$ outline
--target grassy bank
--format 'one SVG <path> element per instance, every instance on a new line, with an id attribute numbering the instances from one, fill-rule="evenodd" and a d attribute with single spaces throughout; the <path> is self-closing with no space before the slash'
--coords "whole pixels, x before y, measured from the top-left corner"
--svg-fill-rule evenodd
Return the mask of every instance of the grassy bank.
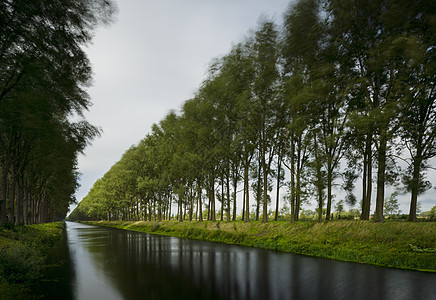
<path id="1" fill-rule="evenodd" d="M 57 222 L 45 224 L 0 227 L 0 299 L 31 299 L 35 297 L 31 291 L 31 287 L 41 277 L 41 270 L 44 265 L 44 260 L 49 250 L 60 238 L 65 226 L 63 222 Z"/>
<path id="2" fill-rule="evenodd" d="M 436 272 L 436 222 L 411 223 L 407 222 L 388 222 L 380 224 L 369 221 L 334 221 L 321 223 L 311 222 L 298 222 L 294 224 L 283 221 L 266 223 L 254 222 L 247 223 L 241 222 L 184 222 L 180 223 L 175 221 L 149 222 L 115 222 L 102 221 L 85 223 L 150 233 L 248 246 L 340 260 L 398 268 Z"/>

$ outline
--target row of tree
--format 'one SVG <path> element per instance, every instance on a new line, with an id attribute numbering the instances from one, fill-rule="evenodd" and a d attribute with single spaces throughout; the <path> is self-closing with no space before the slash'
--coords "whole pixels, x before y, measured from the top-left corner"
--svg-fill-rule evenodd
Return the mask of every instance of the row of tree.
<path id="1" fill-rule="evenodd" d="M 0 226 L 7 222 L 28 224 L 63 219 L 68 211 L 69 205 L 75 201 L 74 194 L 78 186 L 77 156 L 94 137 L 99 134 L 99 129 L 91 125 L 83 119 L 82 112 L 90 106 L 90 100 L 85 88 L 90 85 L 91 75 L 90 63 L 82 47 L 91 40 L 96 25 L 109 23 L 115 8 L 109 0 L 59 0 L 41 1 L 19 0 L 4 0 L 0 5 Z M 73 116 L 80 121 L 73 121 Z"/>
<path id="2" fill-rule="evenodd" d="M 242 219 L 250 220 L 250 204 L 255 204 L 255 218 L 266 222 L 273 188 L 276 184 L 275 207 L 277 220 L 281 187 L 286 186 L 289 191 L 286 198 L 291 208 L 291 221 L 298 221 L 302 203 L 312 197 L 317 203 L 319 220 L 331 218 L 335 186 L 340 185 L 346 192 L 346 203 L 353 205 L 358 201 L 354 193 L 357 178 L 361 180 L 361 219 L 369 220 L 373 187 L 375 182 L 375 220 L 384 222 L 385 187 L 402 181 L 404 189 L 411 193 L 409 221 L 415 220 L 418 195 L 432 186 L 424 177 L 436 152 L 435 53 L 435 6 L 427 1 L 403 1 L 303 0 L 289 7 L 281 29 L 273 21 L 265 20 L 242 42 L 234 46 L 228 54 L 214 61 L 194 98 L 185 102 L 180 113 L 171 112 L 136 146 L 132 147 L 95 185 L 69 218 L 76 219 L 161 219 L 170 217 L 172 204 L 177 203 L 177 218 L 181 221 L 185 218 L 202 220 L 205 208 L 208 220 L 216 220 L 217 215 L 228 220 L 236 219 L 237 195 L 241 187 L 243 202 Z M 396 167 L 399 161 L 407 163 L 407 168 L 401 175 Z M 216 209 L 216 201 L 221 202 L 220 211 Z"/>

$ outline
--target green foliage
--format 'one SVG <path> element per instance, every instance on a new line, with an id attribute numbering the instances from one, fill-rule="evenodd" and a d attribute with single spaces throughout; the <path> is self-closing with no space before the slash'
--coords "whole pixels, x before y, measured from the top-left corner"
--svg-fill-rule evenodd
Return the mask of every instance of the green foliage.
<path id="1" fill-rule="evenodd" d="M 3 24 L 0 29 L 0 75 L 0 201 L 0 224 L 4 224 L 8 211 L 8 219 L 18 224 L 24 223 L 28 224 L 64 219 L 70 204 L 74 203 L 74 193 L 78 186 L 77 158 L 93 138 L 99 135 L 100 130 L 83 119 L 83 112 L 87 110 L 91 104 L 86 88 L 91 83 L 91 65 L 84 48 L 91 40 L 98 25 L 109 24 L 116 9 L 111 0 L 96 0 L 94 1 L 64 1 L 61 6 L 57 1 L 3 1 L 0 5 L 0 13 Z M 7 190 L 14 192 L 6 197 Z M 34 213 L 36 206 L 40 210 Z"/>
<path id="2" fill-rule="evenodd" d="M 64 223 L 56 222 L 58 223 L 50 223 L 27 226 L 15 226 L 12 230 L 0 227 L 0 298 L 5 299 L 10 299 L 14 298 L 23 299 L 32 299 L 31 291 L 30 287 L 41 277 L 41 270 L 44 264 L 44 259 L 48 251 L 59 239 L 64 229 Z"/>
<path id="3" fill-rule="evenodd" d="M 158 223 L 154 223 L 151 228 L 151 230 L 152 232 L 157 231 L 159 230 L 160 226 L 160 224 Z"/>
<path id="4" fill-rule="evenodd" d="M 4 278 L 0 276 L 0 298 L 3 299 L 17 299 L 28 300 L 34 298 L 32 297 L 31 288 L 27 287 L 22 284 L 18 284 L 8 283 L 5 278 Z"/>
<path id="5" fill-rule="evenodd" d="M 341 213 L 344 211 L 344 200 L 340 200 L 336 205 L 335 208 L 336 212 Z"/>
<path id="6" fill-rule="evenodd" d="M 14 283 L 28 283 L 33 282 L 39 278 L 40 274 L 40 269 L 42 265 L 43 259 L 34 248 L 26 245 L 19 245 L 15 247 L 0 250 L 0 277 L 5 278 L 7 282 Z"/>
<path id="7" fill-rule="evenodd" d="M 343 211 L 343 202 L 352 205 L 362 200 L 361 218 L 369 220 L 373 187 L 376 191 L 375 219 L 383 222 L 385 212 L 392 217 L 398 210 L 394 196 L 385 200 L 385 186 L 399 183 L 396 164 L 399 158 L 408 164 L 403 183 L 411 195 L 409 220 L 414 221 L 419 207 L 418 196 L 431 186 L 424 176 L 436 153 L 436 101 L 434 85 L 436 48 L 434 36 L 434 9 L 428 2 L 366 1 L 362 2 L 330 0 L 326 1 L 302 0 L 291 5 L 284 15 L 282 29 L 270 20 L 263 21 L 244 39 L 223 56 L 212 61 L 206 76 L 192 99 L 185 102 L 179 112 L 171 111 L 136 145 L 132 146 L 93 187 L 69 218 L 73 220 L 168 220 L 175 214 L 180 221 L 196 219 L 215 220 L 219 218 L 236 219 L 236 193 L 242 190 L 244 200 L 243 214 L 245 221 L 262 216 L 265 223 L 270 219 L 273 179 L 288 190 L 286 200 L 290 205 L 289 211 L 283 210 L 281 217 L 289 216 L 292 222 L 317 217 L 301 211 L 304 201 L 316 200 L 319 221 L 332 219 L 334 208 L 336 217 L 353 219 L 358 216 Z M 346 192 L 346 197 L 333 208 L 338 185 Z M 357 178 L 362 178 L 362 199 L 355 195 Z M 285 166 L 288 170 L 286 178 L 279 176 Z M 257 203 L 252 216 L 253 200 Z M 177 204 L 177 213 L 170 209 Z"/>
<path id="8" fill-rule="evenodd" d="M 422 253 L 436 253 L 436 248 L 425 248 L 423 249 L 418 247 L 411 244 L 409 244 L 410 247 L 413 252 Z"/>
<path id="9" fill-rule="evenodd" d="M 430 215 L 429 213 L 430 220 L 436 220 L 436 204 L 435 207 L 434 205 L 430 211 Z"/>
<path id="10" fill-rule="evenodd" d="M 391 217 L 392 217 L 393 214 L 399 214 L 399 204 L 397 199 L 398 193 L 394 191 L 388 199 L 385 199 L 384 207 L 385 213 Z"/>

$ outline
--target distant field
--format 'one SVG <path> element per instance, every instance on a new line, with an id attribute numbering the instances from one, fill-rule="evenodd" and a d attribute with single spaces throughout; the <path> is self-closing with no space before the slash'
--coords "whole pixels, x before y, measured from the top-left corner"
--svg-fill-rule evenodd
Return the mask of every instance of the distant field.
<path id="1" fill-rule="evenodd" d="M 168 221 L 156 222 L 150 221 L 144 222 L 101 221 L 85 223 L 164 235 L 248 246 L 333 259 L 391 267 L 436 272 L 436 222 L 387 222 L 382 224 L 369 221 L 334 221 L 321 223 L 304 221 L 293 224 L 283 221 L 265 223 L 255 222 L 246 223 L 242 222 L 186 222 Z"/>

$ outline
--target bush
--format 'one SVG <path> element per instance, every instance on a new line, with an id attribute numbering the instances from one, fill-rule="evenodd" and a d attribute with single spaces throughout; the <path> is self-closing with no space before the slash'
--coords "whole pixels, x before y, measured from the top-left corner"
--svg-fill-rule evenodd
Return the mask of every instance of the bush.
<path id="1" fill-rule="evenodd" d="M 17 300 L 21 299 L 26 300 L 36 298 L 32 296 L 32 294 L 30 288 L 25 286 L 21 284 L 12 284 L 7 282 L 4 278 L 0 276 L 0 299 L 12 299 Z"/>
<path id="2" fill-rule="evenodd" d="M 14 223 L 7 220 L 3 223 L 2 227 L 7 230 L 15 231 L 15 225 Z"/>
<path id="3" fill-rule="evenodd" d="M 434 205 L 430 211 L 430 216 L 429 214 L 430 220 L 436 220 L 436 204 L 435 207 Z"/>
<path id="4" fill-rule="evenodd" d="M 0 250 L 0 276 L 6 279 L 7 282 L 12 283 L 29 283 L 39 278 L 40 274 L 40 268 L 43 262 L 43 259 L 35 249 L 25 245 L 18 245 L 14 247 Z"/>

